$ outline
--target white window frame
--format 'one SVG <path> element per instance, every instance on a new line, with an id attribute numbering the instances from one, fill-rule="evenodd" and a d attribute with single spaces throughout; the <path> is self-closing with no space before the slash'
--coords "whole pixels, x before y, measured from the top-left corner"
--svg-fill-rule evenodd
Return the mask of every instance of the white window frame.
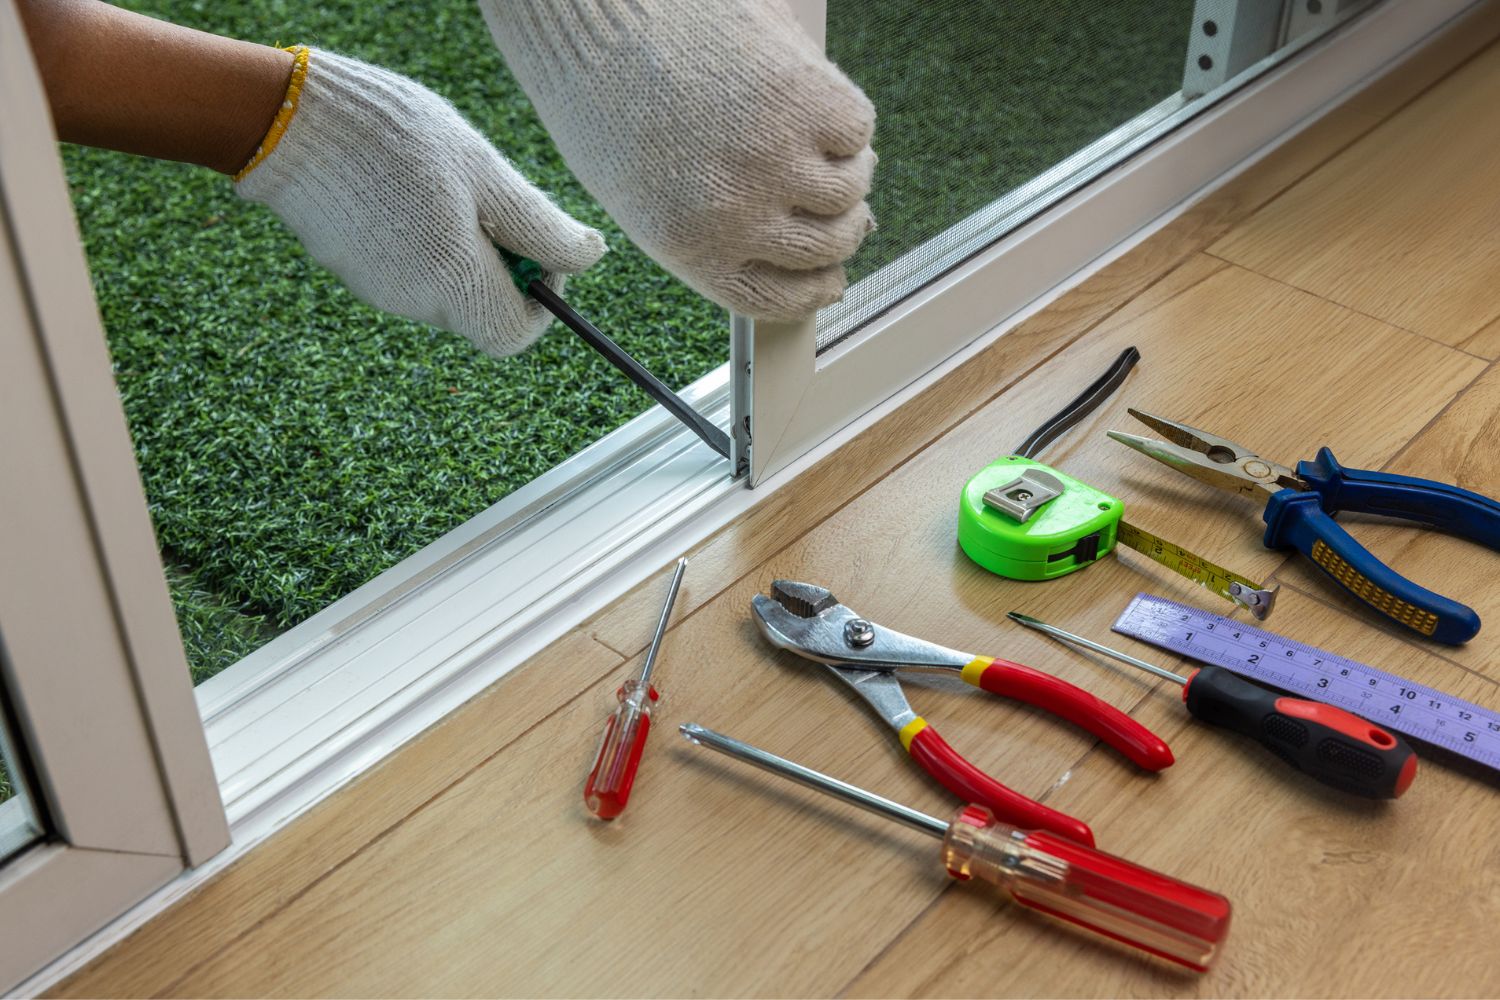
<path id="1" fill-rule="evenodd" d="M 14 4 L 0 4 L 0 220 L 0 512 L 0 672 L 22 730 L 14 734 L 35 781 L 26 789 L 46 821 L 45 836 L 0 867 L 0 986 L 12 985 L 182 872 L 228 846 L 229 835 L 128 436 L 42 94 Z"/>
<path id="2" fill-rule="evenodd" d="M 1475 0 L 1392 0 L 1343 30 L 1336 45 L 1315 44 L 895 307 L 844 343 L 818 357 L 815 324 L 760 325 L 733 319 L 730 363 L 685 389 L 684 395 L 730 433 L 757 489 L 747 491 L 724 462 L 656 407 L 208 681 L 195 691 L 233 837 L 231 847 L 185 873 L 23 986 L 29 992 L 45 988 L 190 891 L 277 829 L 707 536 L 1111 259 L 1276 145 L 1468 8 Z M 107 565 L 152 578 L 153 605 L 117 609 L 124 633 L 177 649 L 172 659 L 180 691 L 187 677 L 155 547 L 138 544 Z M 79 459 L 136 472 L 112 385 L 95 380 L 88 401 L 111 411 L 111 448 Z M 96 325 L 95 355 L 106 357 Z M 70 223 L 60 237 L 77 243 Z"/>
<path id="3" fill-rule="evenodd" d="M 1329 37 L 1302 36 L 1271 56 L 1248 65 L 1231 83 L 1253 78 L 1216 101 L 1198 101 L 1170 115 L 1147 111 L 1158 120 L 1135 141 L 1140 148 L 1119 164 L 819 354 L 817 318 L 786 324 L 739 322 L 749 345 L 753 439 L 750 447 L 751 485 L 760 484 L 892 394 L 1022 312 L 1036 299 L 1079 281 L 1103 253 L 1151 227 L 1197 192 L 1221 182 L 1227 175 L 1258 156 L 1348 90 L 1471 6 L 1468 0 L 1391 0 L 1366 12 Z M 793 0 L 797 14 L 811 34 L 821 40 L 825 32 L 826 0 Z"/>

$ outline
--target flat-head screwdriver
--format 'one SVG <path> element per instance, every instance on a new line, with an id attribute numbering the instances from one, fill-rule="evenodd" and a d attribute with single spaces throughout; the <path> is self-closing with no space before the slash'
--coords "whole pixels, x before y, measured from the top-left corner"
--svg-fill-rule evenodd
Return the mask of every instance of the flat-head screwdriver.
<path id="1" fill-rule="evenodd" d="M 580 314 L 543 282 L 543 268 L 536 262 L 501 250 L 519 291 L 532 297 L 689 429 L 713 450 L 728 460 L 731 456 L 731 444 L 727 434 L 701 414 L 627 352 Z"/>
<path id="2" fill-rule="evenodd" d="M 625 681 L 617 691 L 619 706 L 608 719 L 598 752 L 585 784 L 584 797 L 587 807 L 600 818 L 608 820 L 616 817 L 624 810 L 631 792 L 649 731 L 652 711 L 659 694 L 650 681 L 687 563 L 682 557 L 677 563 L 663 607 L 640 676 Z"/>
<path id="3" fill-rule="evenodd" d="M 1006 891 L 1016 902 L 1200 972 L 1209 968 L 1228 930 L 1232 906 L 1226 898 L 1046 831 L 1026 831 L 998 822 L 990 811 L 974 804 L 960 808 L 949 823 L 696 724 L 684 724 L 679 729 L 687 739 L 943 840 L 941 858 L 949 875 L 958 880 L 982 879 Z"/>
<path id="4" fill-rule="evenodd" d="M 1012 610 L 1010 619 L 1064 642 L 1097 652 L 1182 685 L 1183 699 L 1190 714 L 1210 724 L 1227 728 L 1255 739 L 1291 766 L 1336 789 L 1369 798 L 1394 799 L 1402 795 L 1414 778 L 1418 761 L 1410 746 L 1393 733 L 1333 705 L 1277 694 L 1214 665 L 1203 666 L 1184 676 L 1030 617 Z"/>

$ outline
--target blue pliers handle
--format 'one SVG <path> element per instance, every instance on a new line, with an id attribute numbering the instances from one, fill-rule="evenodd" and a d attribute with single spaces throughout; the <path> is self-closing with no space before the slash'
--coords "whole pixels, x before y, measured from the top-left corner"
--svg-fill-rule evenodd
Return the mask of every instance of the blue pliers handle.
<path id="1" fill-rule="evenodd" d="M 1389 516 L 1414 521 L 1500 551 L 1500 502 L 1455 486 L 1418 478 L 1343 467 L 1325 446 L 1314 460 L 1299 462 L 1296 472 L 1310 490 L 1283 489 L 1271 495 L 1264 510 L 1266 547 L 1295 548 L 1356 597 L 1393 620 L 1439 642 L 1456 645 L 1470 640 L 1480 629 L 1480 618 L 1472 608 L 1414 583 L 1379 560 L 1333 519 L 1335 514 L 1345 511 Z"/>

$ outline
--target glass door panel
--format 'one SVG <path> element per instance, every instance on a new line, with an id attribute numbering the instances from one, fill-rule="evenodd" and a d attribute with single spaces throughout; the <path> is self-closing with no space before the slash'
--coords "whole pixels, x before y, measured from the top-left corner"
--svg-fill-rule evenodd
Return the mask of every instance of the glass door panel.
<path id="1" fill-rule="evenodd" d="M 871 97 L 879 113 L 874 146 L 880 157 L 870 202 L 879 226 L 852 261 L 850 290 L 843 301 L 820 312 L 817 348 L 824 351 L 918 289 L 1007 234 L 1288 54 L 1370 5 L 1370 0 L 1061 0 L 1049 3 L 989 3 L 949 0 L 917 5 L 894 1 L 827 0 L 827 52 Z"/>
<path id="2" fill-rule="evenodd" d="M 42 836 L 43 831 L 35 801 L 24 777 L 26 769 L 18 741 L 14 737 L 14 723 L 4 691 L 0 689 L 0 864 Z"/>

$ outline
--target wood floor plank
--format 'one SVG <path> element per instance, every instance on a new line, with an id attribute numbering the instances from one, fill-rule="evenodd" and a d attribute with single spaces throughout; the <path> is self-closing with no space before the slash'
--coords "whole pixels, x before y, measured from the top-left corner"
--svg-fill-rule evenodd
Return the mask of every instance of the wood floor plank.
<path id="1" fill-rule="evenodd" d="M 748 598 L 778 576 L 822 581 L 873 619 L 966 649 L 1026 657 L 1123 707 L 1140 703 L 1147 689 L 1139 680 L 1050 649 L 1003 619 L 1016 606 L 1100 631 L 1126 595 L 1144 587 L 1192 599 L 1195 589 L 1128 555 L 1051 584 L 1020 584 L 989 576 L 959 553 L 953 540 L 956 496 L 967 475 L 1009 448 L 1132 342 L 1146 357 L 1122 393 L 1044 457 L 1128 501 L 1139 520 L 1208 555 L 1264 575 L 1281 559 L 1261 548 L 1237 497 L 1202 497 L 1189 481 L 1102 438 L 1102 428 L 1125 425 L 1128 404 L 1227 429 L 1250 428 L 1275 446 L 1341 420 L 1358 431 L 1346 441 L 1353 460 L 1384 462 L 1473 376 L 1477 360 L 1240 268 L 1195 259 L 1185 274 L 1163 283 L 1156 302 L 1078 342 L 672 629 L 658 677 L 667 696 L 631 811 L 610 827 L 590 820 L 579 802 L 579 787 L 621 669 L 543 723 L 171 987 L 174 994 L 819 994 L 835 991 L 878 958 L 916 912 L 946 905 L 946 882 L 932 864 L 932 843 L 913 845 L 906 832 L 825 804 L 676 742 L 671 728 L 690 720 L 726 731 L 931 811 L 948 812 L 955 802 L 920 773 L 864 709 L 817 668 L 765 645 L 749 620 Z M 1092 738 L 1047 716 L 941 681 L 910 685 L 915 704 L 960 750 L 1026 794 L 1056 796 L 1085 780 L 1074 765 L 1087 757 L 1091 785 L 1133 797 L 1165 780 L 1141 775 L 1113 753 L 1089 754 Z M 1335 389 L 1351 373 L 1392 352 L 1411 359 L 1410 369 L 1376 368 L 1358 399 L 1338 401 Z M 1273 403 L 1241 374 L 1254 369 L 1289 395 Z M 1052 992 L 1052 980 L 1006 980 L 1006 992 Z M 648 961 L 630 964 L 632 934 L 654 942 Z M 1096 810 L 1101 838 L 1118 843 L 1114 815 Z"/>
<path id="2" fill-rule="evenodd" d="M 1153 782 L 1112 781 L 1116 768 L 1102 751 L 1089 754 L 1049 804 L 1097 820 L 1101 847 L 1223 893 L 1236 907 L 1231 930 L 1217 967 L 1201 978 L 1090 940 L 997 899 L 983 887 L 955 885 L 845 991 L 850 996 L 1048 995 L 1053 996 L 1393 996 L 1492 995 L 1500 990 L 1500 965 L 1494 961 L 1493 929 L 1500 917 L 1500 852 L 1491 833 L 1500 817 L 1500 790 L 1426 759 L 1406 796 L 1395 802 L 1368 802 L 1339 795 L 1288 769 L 1254 743 L 1188 718 L 1175 685 L 1164 685 L 1152 693 L 1139 717 L 1167 737 L 1179 761 Z M 1272 622 L 1282 631 L 1367 662 L 1392 664 L 1414 678 L 1500 709 L 1496 685 L 1300 592 L 1285 587 Z M 1191 665 L 1119 635 L 1109 643 L 1170 667 Z M 1130 670 L 1105 662 L 1099 670 Z M 1110 617 L 1124 604 L 1117 596 Z"/>
<path id="3" fill-rule="evenodd" d="M 1238 225 L 1210 248 L 1211 253 L 1381 319 L 1451 345 L 1469 344 L 1495 357 L 1495 338 L 1474 336 L 1500 314 L 1495 275 L 1500 269 L 1500 188 L 1492 180 L 1500 171 L 1500 117 L 1493 114 L 1493 94 L 1500 85 L 1500 48 L 1490 48 L 1260 211 Z"/>
<path id="4" fill-rule="evenodd" d="M 1381 560 L 1424 586 L 1468 604 L 1478 612 L 1483 624 L 1479 635 L 1461 648 L 1427 644 L 1434 652 L 1500 681 L 1500 659 L 1495 653 L 1500 635 L 1500 590 L 1494 583 L 1500 572 L 1500 553 L 1441 533 L 1399 522 L 1343 516 L 1339 520 Z M 1489 497 L 1500 497 L 1500 367 L 1491 366 L 1431 425 L 1382 470 L 1452 483 Z M 1304 560 L 1298 560 L 1285 571 L 1286 578 L 1377 627 L 1408 635 L 1375 615 Z M 1310 437 L 1305 446 L 1287 456 L 1310 457 L 1322 440 Z M 1329 442 L 1337 456 L 1338 445 Z"/>
<path id="5" fill-rule="evenodd" d="M 335 796 L 250 853 L 213 880 L 52 990 L 50 996 L 154 996 L 294 899 L 550 712 L 554 707 L 617 667 L 623 660 L 581 632 L 572 632 Z"/>

